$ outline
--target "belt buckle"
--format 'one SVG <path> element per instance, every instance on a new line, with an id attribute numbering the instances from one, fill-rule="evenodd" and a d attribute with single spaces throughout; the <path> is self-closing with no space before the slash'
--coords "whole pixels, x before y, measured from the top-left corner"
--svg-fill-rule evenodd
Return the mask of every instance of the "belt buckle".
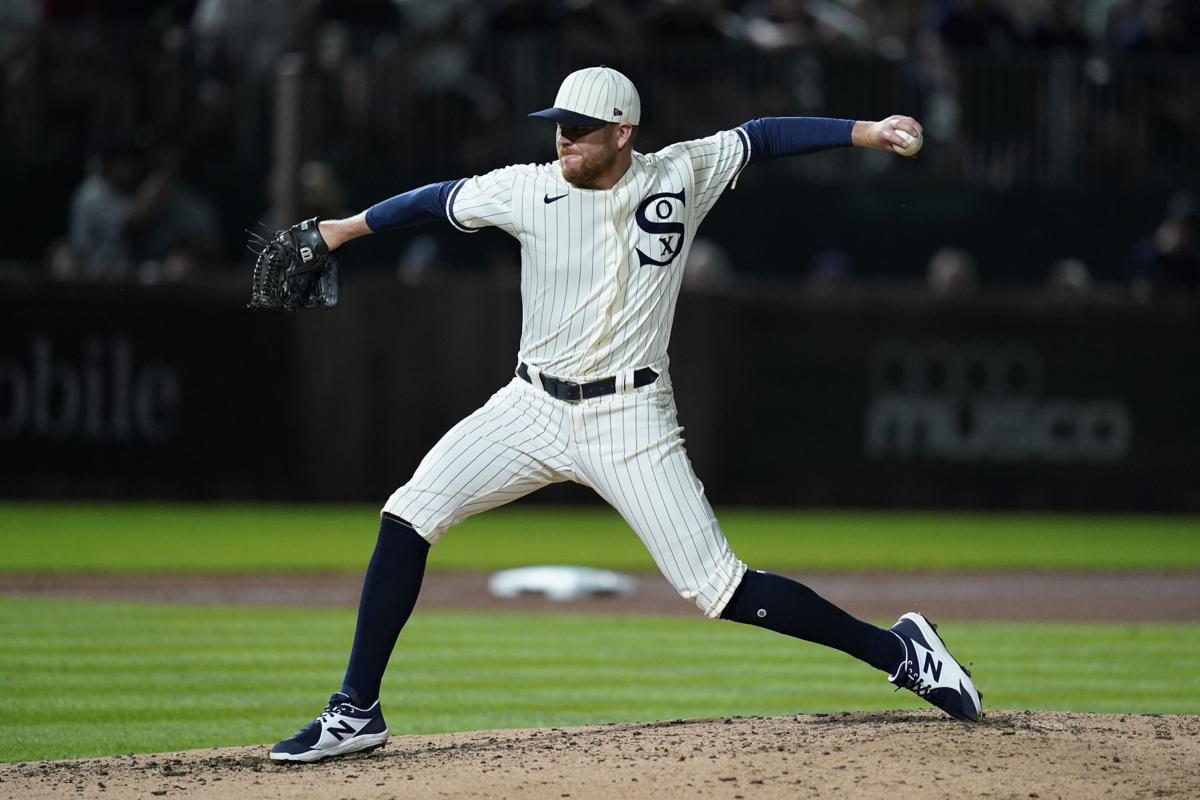
<path id="1" fill-rule="evenodd" d="M 584 384 L 570 381 L 564 381 L 563 384 L 572 388 L 572 396 L 563 398 L 573 402 L 580 402 L 584 399 L 583 394 L 583 385 Z"/>

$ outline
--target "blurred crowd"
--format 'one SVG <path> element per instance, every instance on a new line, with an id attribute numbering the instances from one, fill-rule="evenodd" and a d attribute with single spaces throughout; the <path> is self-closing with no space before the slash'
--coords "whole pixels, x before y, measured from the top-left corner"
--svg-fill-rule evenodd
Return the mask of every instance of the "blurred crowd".
<path id="1" fill-rule="evenodd" d="M 227 230 L 229 217 L 273 224 L 303 215 L 343 213 L 349 185 L 377 187 L 380 169 L 423 180 L 478 171 L 521 157 L 544 157 L 545 143 L 524 135 L 524 111 L 543 104 L 564 71 L 589 62 L 632 65 L 644 95 L 654 101 L 658 143 L 757 116 L 792 113 L 851 114 L 844 94 L 871 91 L 878 73 L 854 64 L 901 64 L 896 80 L 876 87 L 879 102 L 909 101 L 945 154 L 944 175 L 992 188 L 1104 169 L 1134 179 L 1195 164 L 1200 115 L 1195 87 L 1172 77 L 1173 58 L 1194 65 L 1200 49 L 1200 2 L 1174 0 L 459 0 L 0 0 L 0 162 L 14 169 L 84 173 L 63 202 L 62 235 L 44 249 L 49 270 L 62 279 L 169 281 L 184 278 L 206 259 L 228 258 L 240 232 Z M 1129 277 L 1142 296 L 1155 296 L 1164 285 L 1196 288 L 1195 196 L 1181 193 L 1148 239 L 1130 246 Z M 1088 103 L 1055 101 L 1064 84 L 1042 68 L 1036 81 L 1017 71 L 1013 91 L 997 100 L 995 63 L 1061 56 L 1072 59 L 1095 92 Z M 976 283 L 970 253 L 949 247 L 929 264 L 929 284 L 955 295 Z M 1127 93 L 1140 101 L 1137 126 L 1104 109 L 1123 62 L 1138 64 L 1155 57 L 1153 69 L 1135 69 Z M 281 68 L 291 58 L 300 77 L 291 118 L 294 138 L 281 143 L 278 100 Z M 815 256 L 808 273 L 818 287 L 854 277 L 851 262 L 835 249 Z M 1051 267 L 1048 282 L 1060 292 L 1089 286 L 1087 265 L 1068 259 Z M 716 247 L 698 249 L 700 283 L 726 280 L 734 273 Z M 835 86 L 843 73 L 800 53 L 843 56 L 857 85 Z M 1056 139 L 1056 131 L 1073 123 L 1095 139 L 1087 149 Z M 437 248 L 405 255 L 410 263 L 429 263 Z M 232 180 L 245 188 L 234 199 L 218 192 Z M 1112 160 L 1117 151 L 1141 153 L 1141 162 Z"/>

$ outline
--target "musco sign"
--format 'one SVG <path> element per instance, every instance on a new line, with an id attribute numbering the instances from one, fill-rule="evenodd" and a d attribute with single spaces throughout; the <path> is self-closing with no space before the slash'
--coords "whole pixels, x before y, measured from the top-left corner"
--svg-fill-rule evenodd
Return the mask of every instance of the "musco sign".
<path id="1" fill-rule="evenodd" d="M 975 340 L 960 343 L 887 341 L 872 350 L 866 367 L 869 398 L 865 423 L 865 453 L 872 460 L 1014 463 L 1030 462 L 1111 464 L 1122 461 L 1129 454 L 1135 432 L 1127 404 L 1117 397 L 1058 397 L 1046 394 L 1047 365 L 1034 346 L 1024 341 L 991 342 Z"/>

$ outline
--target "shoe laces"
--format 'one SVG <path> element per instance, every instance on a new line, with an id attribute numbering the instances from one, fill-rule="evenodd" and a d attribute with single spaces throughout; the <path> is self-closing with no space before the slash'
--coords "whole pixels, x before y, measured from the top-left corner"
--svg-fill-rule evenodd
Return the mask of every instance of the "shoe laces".
<path id="1" fill-rule="evenodd" d="M 913 669 L 907 661 L 902 667 L 902 676 L 903 680 L 901 684 L 897 685 L 896 692 L 903 688 L 908 689 L 923 698 L 927 698 L 929 693 L 935 688 L 932 684 L 926 683 L 917 670 Z"/>
<path id="2" fill-rule="evenodd" d="M 342 712 L 343 708 L 349 704 L 341 700 L 335 700 L 331 699 L 319 716 L 318 720 L 323 723 L 328 722 L 335 715 Z"/>

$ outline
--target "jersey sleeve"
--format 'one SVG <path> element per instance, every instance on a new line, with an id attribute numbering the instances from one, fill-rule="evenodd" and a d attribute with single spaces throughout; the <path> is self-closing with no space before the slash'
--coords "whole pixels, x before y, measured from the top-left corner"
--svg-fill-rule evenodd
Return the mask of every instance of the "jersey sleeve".
<path id="1" fill-rule="evenodd" d="M 703 219 L 728 186 L 734 184 L 743 167 L 748 163 L 751 154 L 749 137 L 739 128 L 720 132 L 705 138 L 676 144 L 690 160 L 694 177 L 694 194 L 697 219 Z"/>
<path id="2" fill-rule="evenodd" d="M 488 225 L 498 227 L 515 236 L 513 206 L 515 185 L 527 170 L 527 166 L 511 166 L 492 171 L 486 174 L 460 180 L 450 191 L 446 201 L 446 217 L 455 228 L 466 233 L 473 233 Z"/>

